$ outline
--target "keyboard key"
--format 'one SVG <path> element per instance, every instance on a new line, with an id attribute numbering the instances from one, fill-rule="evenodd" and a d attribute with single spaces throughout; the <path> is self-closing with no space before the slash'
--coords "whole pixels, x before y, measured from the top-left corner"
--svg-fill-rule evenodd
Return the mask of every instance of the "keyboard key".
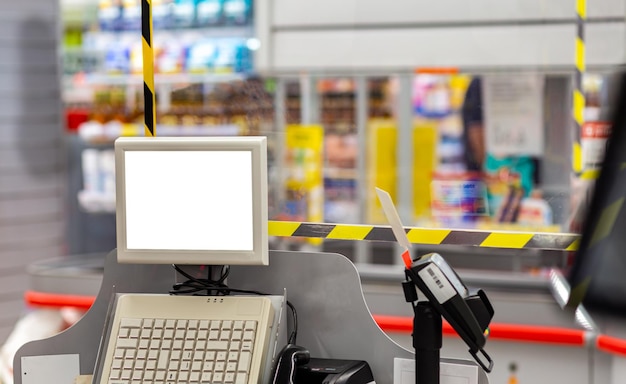
<path id="1" fill-rule="evenodd" d="M 209 329 L 212 330 L 220 330 L 221 328 L 221 321 L 219 320 L 211 320 Z"/>
<path id="2" fill-rule="evenodd" d="M 212 381 L 212 372 L 203 372 L 201 376 L 201 382 L 205 383 L 211 383 Z"/>
<path id="3" fill-rule="evenodd" d="M 125 349 L 124 349 L 117 347 L 115 351 L 114 356 L 116 358 L 123 358 L 125 354 Z"/>
<path id="4" fill-rule="evenodd" d="M 132 375 L 132 370 L 129 369 L 125 370 L 127 369 L 123 370 L 122 371 L 120 377 L 123 380 L 130 380 L 130 379 Z"/>
<path id="5" fill-rule="evenodd" d="M 152 329 L 143 328 L 141 331 L 140 338 L 145 339 L 151 338 L 150 337 L 152 333 Z"/>
<path id="6" fill-rule="evenodd" d="M 188 330 L 185 336 L 185 339 L 188 340 L 195 340 L 196 338 L 196 330 Z"/>
<path id="7" fill-rule="evenodd" d="M 239 356 L 239 352 L 237 351 L 232 351 L 228 353 L 227 361 L 237 361 Z"/>
<path id="8" fill-rule="evenodd" d="M 166 339 L 172 339 L 174 335 L 174 330 L 172 329 L 165 329 L 163 333 L 163 338 Z"/>
<path id="9" fill-rule="evenodd" d="M 169 381 L 175 381 L 177 376 L 177 372 L 175 371 L 168 371 L 166 376 L 166 380 Z"/>
<path id="10" fill-rule="evenodd" d="M 245 351 L 240 353 L 238 364 L 238 369 L 236 369 L 240 372 L 248 372 L 250 366 L 251 358 L 251 352 L 250 352 Z"/>
<path id="11" fill-rule="evenodd" d="M 110 379 L 119 379 L 121 376 L 121 370 L 119 369 L 112 369 L 110 372 Z"/>
<path id="12" fill-rule="evenodd" d="M 159 349 L 161 344 L 160 340 L 156 339 L 152 339 L 150 342 L 150 344 L 149 349 L 153 350 L 154 349 Z"/>
<path id="13" fill-rule="evenodd" d="M 238 321 L 234 321 L 233 326 L 233 330 L 241 330 L 241 332 L 244 328 L 244 321 L 240 320 L 236 320 Z"/>
<path id="14" fill-rule="evenodd" d="M 163 329 L 165 327 L 165 323 L 164 319 L 155 319 L 154 324 L 154 329 Z"/>
<path id="15" fill-rule="evenodd" d="M 235 362 L 228 362 L 226 365 L 226 371 L 229 372 L 236 372 L 237 370 L 237 363 Z"/>
<path id="16" fill-rule="evenodd" d="M 129 337 L 132 338 L 139 338 L 140 333 L 140 329 L 138 328 L 134 328 L 130 329 Z"/>
<path id="17" fill-rule="evenodd" d="M 184 351 L 182 355 L 182 360 L 184 361 L 188 361 L 192 359 L 193 357 L 193 352 L 191 351 Z"/>
<path id="18" fill-rule="evenodd" d="M 136 359 L 146 359 L 148 351 L 145 349 L 141 349 L 137 351 Z"/>
<path id="19" fill-rule="evenodd" d="M 154 360 L 158 358 L 159 358 L 159 351 L 157 350 L 150 350 L 148 353 L 148 359 L 150 360 Z"/>
<path id="20" fill-rule="evenodd" d="M 111 368 L 114 369 L 120 369 L 122 368 L 123 360 L 121 359 L 115 359 L 112 361 Z"/>
<path id="21" fill-rule="evenodd" d="M 118 339 L 117 342 L 116 346 L 119 348 L 137 348 L 138 344 L 138 340 L 136 339 Z"/>
<path id="22" fill-rule="evenodd" d="M 208 340 L 218 340 L 219 338 L 219 331 L 217 330 L 213 330 L 209 332 Z"/>
<path id="23" fill-rule="evenodd" d="M 163 330 L 161 329 L 154 329 L 152 332 L 152 338 L 158 339 L 162 339 Z"/>
<path id="24" fill-rule="evenodd" d="M 243 335 L 243 341 L 253 341 L 255 336 L 254 331 L 245 331 Z"/>
<path id="25" fill-rule="evenodd" d="M 215 360 L 216 352 L 214 351 L 207 351 L 205 355 L 205 361 L 211 361 Z"/>
<path id="26" fill-rule="evenodd" d="M 143 376 L 143 372 L 139 370 L 135 370 L 134 372 L 133 370 L 132 380 L 141 380 Z"/>
<path id="27" fill-rule="evenodd" d="M 214 372 L 223 372 L 225 369 L 225 363 L 223 362 L 216 362 L 214 366 Z"/>
<path id="28" fill-rule="evenodd" d="M 237 331 L 233 331 L 232 334 L 231 338 L 232 340 L 236 340 L 238 341 L 242 340 L 242 338 L 243 334 L 241 330 L 235 330 Z"/>
<path id="29" fill-rule="evenodd" d="M 189 374 L 190 373 L 182 371 L 184 372 L 179 372 L 178 377 L 178 382 L 187 382 L 189 375 Z"/>
<path id="30" fill-rule="evenodd" d="M 162 370 L 163 371 L 157 371 L 155 374 L 155 381 L 165 381 L 166 371 Z"/>
<path id="31" fill-rule="evenodd" d="M 147 370 L 155 370 L 156 368 L 157 361 L 155 360 L 147 360 L 146 367 Z"/>
<path id="32" fill-rule="evenodd" d="M 231 372 L 227 372 L 224 376 L 224 383 L 233 383 L 235 379 L 235 373 Z"/>
<path id="33" fill-rule="evenodd" d="M 155 372 L 151 370 L 148 370 L 144 372 L 144 380 L 146 381 L 153 380 Z"/>
<path id="34" fill-rule="evenodd" d="M 141 339 L 138 345 L 139 349 L 148 349 L 150 344 L 150 340 L 148 339 Z"/>
<path id="35" fill-rule="evenodd" d="M 209 323 L 211 323 L 207 320 L 201 320 L 199 323 L 198 329 L 201 330 L 208 330 L 209 328 Z"/>
<path id="36" fill-rule="evenodd" d="M 244 351 L 252 351 L 252 346 L 253 346 L 251 341 L 244 341 L 243 343 L 242 341 L 241 350 Z"/>
<path id="37" fill-rule="evenodd" d="M 209 371 L 213 371 L 214 363 L 213 361 L 208 361 L 203 364 L 202 370 L 205 372 Z"/>
<path id="38" fill-rule="evenodd" d="M 173 350 L 171 353 L 171 355 L 170 359 L 173 360 L 181 360 L 181 358 L 182 352 L 177 350 Z"/>
<path id="39" fill-rule="evenodd" d="M 236 377 L 235 384 L 247 384 L 247 374 L 245 373 L 239 372 Z"/>
<path id="40" fill-rule="evenodd" d="M 135 360 L 135 364 L 134 366 L 135 370 L 143 370 L 145 367 L 145 360 Z"/>
<path id="41" fill-rule="evenodd" d="M 193 350 L 194 348 L 195 340 L 186 340 L 184 343 L 183 349 L 186 350 Z"/>
<path id="42" fill-rule="evenodd" d="M 198 351 L 202 351 L 206 350 L 206 341 L 204 340 L 200 340 L 196 342 L 195 346 L 195 350 Z"/>
<path id="43" fill-rule="evenodd" d="M 244 331 L 245 330 L 247 331 L 252 330 L 252 331 L 256 330 L 256 321 L 252 320 L 247 320 L 249 321 L 245 321 Z"/>
<path id="44" fill-rule="evenodd" d="M 125 360 L 123 364 L 123 369 L 132 369 L 133 367 L 134 361 L 132 360 Z"/>
<path id="45" fill-rule="evenodd" d="M 204 359 L 204 351 L 200 351 L 196 350 L 193 356 L 193 360 L 196 361 L 203 361 Z"/>
<path id="46" fill-rule="evenodd" d="M 191 370 L 194 371 L 201 371 L 202 369 L 202 362 L 198 361 L 194 361 L 191 365 Z"/>
<path id="47" fill-rule="evenodd" d="M 189 376 L 190 383 L 191 382 L 199 381 L 200 379 L 200 372 L 191 372 Z"/>
<path id="48" fill-rule="evenodd" d="M 231 331 L 227 330 L 223 330 L 220 334 L 220 340 L 230 340 L 231 338 Z"/>
<path id="49" fill-rule="evenodd" d="M 221 329 L 224 330 L 232 330 L 233 326 L 233 321 L 229 320 L 225 320 L 222 322 Z"/>
<path id="50" fill-rule="evenodd" d="M 178 330 L 182 329 L 186 329 L 187 327 L 187 320 L 183 319 L 178 319 L 176 322 L 176 329 Z"/>
<path id="51" fill-rule="evenodd" d="M 172 347 L 172 340 L 163 340 L 161 344 L 161 349 L 171 349 Z"/>
<path id="52" fill-rule="evenodd" d="M 229 350 L 233 351 L 234 350 L 239 351 L 241 348 L 241 342 L 239 341 L 231 341 L 230 345 L 229 346 Z"/>
<path id="53" fill-rule="evenodd" d="M 171 319 L 167 319 L 165 323 L 165 328 L 168 329 L 174 329 L 176 325 L 176 320 Z"/>
<path id="54" fill-rule="evenodd" d="M 224 351 L 218 351 L 216 357 L 216 361 L 225 361 L 227 356 L 227 353 Z"/>
<path id="55" fill-rule="evenodd" d="M 188 371 L 191 369 L 191 365 L 190 361 L 183 361 L 180 363 L 179 370 L 180 371 Z"/>
<path id="56" fill-rule="evenodd" d="M 183 341 L 181 340 L 174 340 L 172 344 L 172 349 L 175 350 L 182 350 L 183 346 Z"/>
<path id="57" fill-rule="evenodd" d="M 209 350 L 213 350 L 217 351 L 222 350 L 227 350 L 228 348 L 228 342 L 226 341 L 208 341 L 207 344 L 207 349 Z"/>
<path id="58" fill-rule="evenodd" d="M 197 330 L 198 328 L 198 320 L 189 320 L 188 325 L 188 329 L 193 330 Z"/>
<path id="59" fill-rule="evenodd" d="M 223 373 L 221 372 L 214 372 L 213 377 L 213 382 L 217 383 L 221 383 L 223 380 Z"/>
<path id="60" fill-rule="evenodd" d="M 181 340 L 183 340 L 185 337 L 185 330 L 183 329 L 176 329 L 176 331 L 174 335 L 174 339 Z"/>
<path id="61" fill-rule="evenodd" d="M 205 329 L 203 330 L 199 330 L 197 334 L 197 339 L 199 340 L 203 340 L 207 339 L 208 335 L 208 331 Z"/>
<path id="62" fill-rule="evenodd" d="M 124 338 L 128 338 L 129 337 L 130 329 L 128 328 L 120 328 L 118 333 L 118 337 Z"/>
<path id="63" fill-rule="evenodd" d="M 162 351 L 159 355 L 157 366 L 158 371 L 159 370 L 164 370 L 167 368 L 169 360 L 169 351 Z"/>
<path id="64" fill-rule="evenodd" d="M 173 371 L 178 370 L 179 368 L 179 362 L 177 361 L 170 361 L 168 366 L 168 370 Z"/>
<path id="65" fill-rule="evenodd" d="M 137 351 L 134 349 L 127 349 L 125 355 L 125 359 L 135 359 L 136 353 Z"/>
<path id="66" fill-rule="evenodd" d="M 120 327 L 123 328 L 140 328 L 142 323 L 142 319 L 134 318 L 121 318 L 120 321 Z"/>

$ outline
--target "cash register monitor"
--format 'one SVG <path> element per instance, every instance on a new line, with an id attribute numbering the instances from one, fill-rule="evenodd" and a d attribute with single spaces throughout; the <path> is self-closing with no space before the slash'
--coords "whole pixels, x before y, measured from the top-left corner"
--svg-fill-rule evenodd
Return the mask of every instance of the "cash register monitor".
<path id="1" fill-rule="evenodd" d="M 265 137 L 138 137 L 117 139 L 115 143 L 116 175 L 116 217 L 117 255 L 119 263 L 218 265 L 268 265 L 267 212 L 267 154 Z"/>
<path id="2" fill-rule="evenodd" d="M 572 266 L 567 275 L 571 290 L 569 305 L 575 306 L 582 302 L 587 308 L 608 312 L 626 314 L 626 142 L 626 72 L 619 75 L 621 86 L 612 103 L 611 135 L 607 144 L 604 160 L 599 176 L 596 181 L 583 225 L 579 249 L 575 254 Z"/>

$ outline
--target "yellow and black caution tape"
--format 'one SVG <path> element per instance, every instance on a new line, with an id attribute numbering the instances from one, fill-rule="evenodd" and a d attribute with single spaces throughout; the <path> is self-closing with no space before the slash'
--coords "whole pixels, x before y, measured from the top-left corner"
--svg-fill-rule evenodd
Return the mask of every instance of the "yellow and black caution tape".
<path id="1" fill-rule="evenodd" d="M 576 30 L 577 32 L 575 40 L 575 78 L 573 90 L 572 101 L 574 128 L 574 137 L 572 157 L 574 173 L 579 174 L 583 173 L 583 165 L 581 141 L 582 127 L 584 120 L 585 99 L 583 87 L 583 78 L 586 67 L 585 60 L 585 45 L 584 32 L 586 16 L 586 0 L 576 0 Z"/>
<path id="2" fill-rule="evenodd" d="M 522 232 L 510 231 L 481 231 L 411 227 L 404 227 L 410 242 L 415 244 L 436 245 L 458 245 L 491 248 L 526 249 L 539 249 L 569 251 L 574 251 L 578 249 L 579 234 Z M 397 242 L 390 226 L 355 225 L 280 221 L 269 221 L 268 230 L 270 236 L 283 237 L 300 237 L 345 240 L 357 240 L 374 241 Z"/>
<path id="3" fill-rule="evenodd" d="M 144 91 L 144 106 L 145 136 L 156 136 L 156 99 L 154 83 L 154 71 L 153 34 L 152 7 L 151 0 L 142 0 L 142 43 L 143 65 Z"/>

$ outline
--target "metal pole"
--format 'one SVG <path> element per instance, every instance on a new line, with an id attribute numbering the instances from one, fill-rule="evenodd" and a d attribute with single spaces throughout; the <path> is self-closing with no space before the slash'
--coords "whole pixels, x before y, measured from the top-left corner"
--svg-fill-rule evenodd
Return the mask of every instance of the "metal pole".
<path id="1" fill-rule="evenodd" d="M 358 219 L 360 224 L 365 224 L 366 220 L 367 198 L 372 191 L 366 191 L 367 181 L 367 164 L 366 160 L 367 156 L 367 124 L 369 112 L 368 103 L 368 82 L 366 77 L 358 75 L 355 79 L 356 105 L 356 131 L 358 147 L 356 166 L 356 193 L 358 212 Z M 371 263 L 371 243 L 363 241 L 355 241 L 355 263 Z"/>

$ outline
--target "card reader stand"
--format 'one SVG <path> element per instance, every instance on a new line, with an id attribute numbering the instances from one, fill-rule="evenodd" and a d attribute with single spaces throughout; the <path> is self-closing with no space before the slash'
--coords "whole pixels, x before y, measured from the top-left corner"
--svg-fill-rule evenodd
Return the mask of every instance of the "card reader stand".
<path id="1" fill-rule="evenodd" d="M 395 343 L 376 324 L 365 302 L 358 272 L 350 260 L 339 254 L 302 252 L 270 251 L 270 266 L 232 266 L 228 286 L 277 294 L 282 294 L 285 289 L 290 300 L 298 310 L 298 344 L 306 347 L 314 357 L 325 358 L 368 361 L 377 383 L 393 383 L 394 358 L 414 359 L 414 354 Z M 22 358 L 51 355 L 75 354 L 79 356 L 80 375 L 93 374 L 97 354 L 111 300 L 115 292 L 167 293 L 175 279 L 175 273 L 170 265 L 152 265 L 118 264 L 115 250 L 106 257 L 103 280 L 100 291 L 92 307 L 79 322 L 64 332 L 50 338 L 27 343 L 18 350 L 14 359 L 14 384 L 22 384 L 21 369 Z M 442 362 L 470 366 L 477 366 L 473 361 L 441 358 Z M 478 384 L 488 384 L 488 379 L 482 370 L 478 370 Z"/>

